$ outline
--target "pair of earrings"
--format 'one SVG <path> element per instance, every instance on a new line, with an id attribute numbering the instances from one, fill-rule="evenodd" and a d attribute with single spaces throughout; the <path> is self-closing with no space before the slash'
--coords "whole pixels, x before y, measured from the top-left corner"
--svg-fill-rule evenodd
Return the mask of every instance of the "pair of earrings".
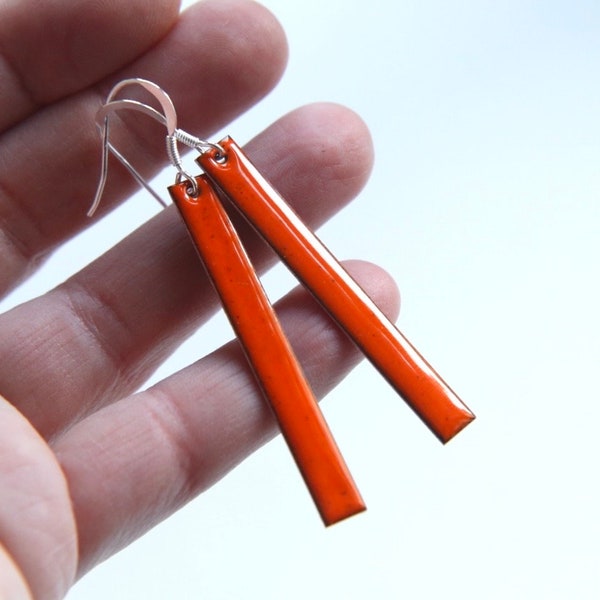
<path id="1" fill-rule="evenodd" d="M 95 211 L 101 198 L 107 176 L 108 154 L 113 153 L 145 188 L 162 203 L 161 199 L 127 160 L 109 141 L 109 115 L 117 110 L 128 109 L 143 112 L 166 126 L 167 155 L 177 171 L 176 182 L 169 190 L 217 292 L 259 384 L 276 417 L 278 424 L 325 524 L 330 525 L 364 510 L 365 505 L 326 423 L 316 400 L 237 234 L 219 198 L 219 193 L 227 196 L 234 205 L 437 437 L 445 443 L 473 420 L 474 415 L 409 342 L 387 318 L 314 234 L 299 218 L 229 136 L 217 143 L 206 142 L 177 128 L 176 111 L 168 95 L 154 83 L 141 79 L 128 79 L 115 86 L 96 117 L 103 139 L 102 176 L 90 214 Z M 162 113 L 136 100 L 116 98 L 122 89 L 134 85 L 141 86 L 161 103 Z M 204 173 L 194 178 L 184 170 L 177 147 L 179 141 L 199 152 L 196 161 Z"/>

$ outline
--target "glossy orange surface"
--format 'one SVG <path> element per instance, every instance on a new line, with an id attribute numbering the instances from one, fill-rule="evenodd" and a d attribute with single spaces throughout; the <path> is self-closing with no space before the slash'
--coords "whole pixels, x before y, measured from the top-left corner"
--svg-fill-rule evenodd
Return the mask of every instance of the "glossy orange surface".
<path id="1" fill-rule="evenodd" d="M 367 357 L 444 444 L 474 419 L 474 415 L 410 343 L 386 317 L 320 241 L 262 176 L 231 138 L 226 138 L 218 144 L 225 150 L 225 160 L 220 160 L 216 151 L 204 153 L 196 159 L 205 172 L 223 191 L 322 305 L 357 344 Z"/>
<path id="2" fill-rule="evenodd" d="M 317 403 L 235 230 L 211 185 L 205 177 L 197 178 L 199 193 L 197 199 L 188 195 L 188 183 L 181 183 L 168 189 L 182 216 L 223 304 L 224 308 L 241 343 L 251 366 L 272 408 L 280 427 L 325 524 L 329 525 L 364 510 L 365 506 L 324 419 Z"/>

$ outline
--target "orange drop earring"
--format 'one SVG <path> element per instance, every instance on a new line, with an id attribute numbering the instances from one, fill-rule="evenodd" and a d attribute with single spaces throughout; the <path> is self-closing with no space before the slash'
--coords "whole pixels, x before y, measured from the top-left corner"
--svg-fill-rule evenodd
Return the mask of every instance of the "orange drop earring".
<path id="1" fill-rule="evenodd" d="M 108 153 L 112 152 L 154 197 L 163 202 L 135 169 L 109 141 L 109 115 L 116 110 L 129 109 L 142 112 L 164 124 L 167 129 L 167 154 L 177 173 L 176 182 L 169 190 L 203 262 L 266 399 L 271 406 L 279 426 L 325 524 L 330 525 L 366 509 L 361 496 L 339 451 L 304 375 L 236 232 L 219 199 L 219 194 L 225 195 L 263 238 L 438 438 L 445 443 L 474 419 L 474 415 L 375 304 L 252 164 L 237 144 L 229 136 L 217 143 L 206 142 L 177 128 L 175 109 L 168 95 L 154 83 L 141 79 L 128 79 L 115 86 L 96 117 L 103 134 L 102 177 L 89 215 L 95 211 L 101 198 L 107 175 Z M 140 101 L 115 98 L 122 88 L 138 84 L 159 101 L 163 114 Z M 205 173 L 194 178 L 183 168 L 177 147 L 179 141 L 199 151 L 197 162 Z"/>

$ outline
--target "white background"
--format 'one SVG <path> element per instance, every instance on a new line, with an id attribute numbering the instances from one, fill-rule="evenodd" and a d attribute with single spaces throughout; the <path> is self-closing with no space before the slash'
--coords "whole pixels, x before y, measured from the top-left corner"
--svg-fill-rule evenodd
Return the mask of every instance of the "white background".
<path id="1" fill-rule="evenodd" d="M 320 231 L 320 236 L 340 258 L 363 258 L 382 264 L 399 282 L 404 300 L 399 326 L 477 413 L 479 419 L 446 447 L 442 447 L 367 364 L 361 366 L 323 404 L 328 419 L 369 507 L 368 512 L 327 530 L 322 525 L 281 440 L 275 440 L 181 512 L 84 578 L 70 594 L 69 600 L 194 599 L 414 599 L 600 598 L 599 389 L 600 335 L 598 269 L 600 214 L 600 108 L 599 104 L 600 4 L 595 0 L 409 0 L 266 1 L 285 26 L 292 54 L 284 81 L 272 95 L 227 130 L 243 142 L 283 113 L 309 101 L 330 100 L 346 104 L 362 115 L 373 133 L 377 157 L 372 181 L 354 204 Z M 40 290 L 101 251 L 140 222 L 140 207 L 153 205 L 140 195 L 110 220 L 63 250 L 38 278 L 9 300 Z M 203 347 L 193 339 L 161 374 L 195 360 Z M 293 280 L 278 269 L 266 279 L 273 294 L 283 293 Z M 221 318 L 212 323 L 215 345 L 230 335 Z"/>

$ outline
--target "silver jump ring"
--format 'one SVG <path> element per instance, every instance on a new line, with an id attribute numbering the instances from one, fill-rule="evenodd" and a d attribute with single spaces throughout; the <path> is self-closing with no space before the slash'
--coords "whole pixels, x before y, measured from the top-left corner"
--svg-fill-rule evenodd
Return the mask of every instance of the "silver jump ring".
<path id="1" fill-rule="evenodd" d="M 200 192 L 198 184 L 195 178 L 185 171 L 183 170 L 177 172 L 176 179 L 176 184 L 178 185 L 185 181 L 188 185 L 186 192 L 190 197 L 196 198 L 199 196 Z"/>
<path id="2" fill-rule="evenodd" d="M 227 158 L 226 152 L 220 144 L 206 141 L 204 140 L 200 140 L 200 143 L 194 146 L 195 151 L 196 150 L 201 154 L 212 151 L 215 153 L 214 159 L 218 162 L 221 163 L 225 162 Z"/>

